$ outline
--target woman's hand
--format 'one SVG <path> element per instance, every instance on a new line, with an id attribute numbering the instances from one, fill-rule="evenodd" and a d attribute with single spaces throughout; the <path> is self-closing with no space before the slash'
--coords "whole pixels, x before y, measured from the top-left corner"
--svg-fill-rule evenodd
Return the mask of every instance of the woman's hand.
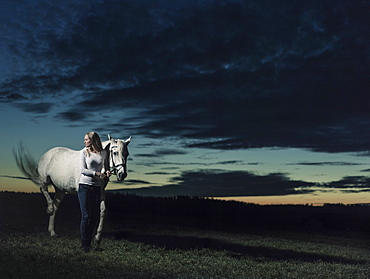
<path id="1" fill-rule="evenodd" d="M 110 171 L 109 170 L 104 173 L 99 172 L 95 172 L 95 175 L 101 177 L 99 178 L 103 179 L 107 177 L 110 177 L 111 175 Z"/>
<path id="2" fill-rule="evenodd" d="M 95 172 L 95 175 L 101 177 L 99 178 L 103 179 L 107 176 L 105 175 L 107 174 L 99 172 Z"/>

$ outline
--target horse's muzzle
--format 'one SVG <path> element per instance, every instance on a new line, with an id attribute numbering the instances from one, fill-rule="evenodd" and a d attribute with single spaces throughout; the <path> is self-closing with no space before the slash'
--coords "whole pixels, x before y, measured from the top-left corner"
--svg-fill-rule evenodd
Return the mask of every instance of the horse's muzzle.
<path id="1" fill-rule="evenodd" d="M 123 173 L 117 173 L 117 180 L 120 182 L 124 180 L 127 176 L 127 173 L 125 172 L 121 172 Z"/>

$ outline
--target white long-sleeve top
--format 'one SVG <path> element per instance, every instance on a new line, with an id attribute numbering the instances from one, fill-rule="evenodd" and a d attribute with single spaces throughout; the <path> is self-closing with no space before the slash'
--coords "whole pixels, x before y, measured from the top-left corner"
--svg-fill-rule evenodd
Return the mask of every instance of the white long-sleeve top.
<path id="1" fill-rule="evenodd" d="M 84 184 L 95 186 L 101 186 L 102 181 L 99 176 L 96 176 L 96 172 L 101 172 L 104 166 L 104 170 L 109 170 L 107 151 L 103 150 L 99 153 L 89 152 L 89 156 L 85 148 L 80 151 L 80 163 L 81 175 L 79 183 Z"/>

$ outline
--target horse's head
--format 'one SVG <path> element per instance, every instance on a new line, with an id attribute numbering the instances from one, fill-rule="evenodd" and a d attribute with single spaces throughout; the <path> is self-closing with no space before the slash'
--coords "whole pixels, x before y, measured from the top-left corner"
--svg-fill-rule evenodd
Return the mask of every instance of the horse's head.
<path id="1" fill-rule="evenodd" d="M 115 139 L 114 139 L 109 135 L 108 134 L 109 142 L 106 147 L 107 152 L 108 150 L 109 156 L 109 161 L 111 172 L 116 175 L 117 179 L 117 181 L 123 181 L 127 176 L 127 158 L 129 154 L 128 149 L 127 147 L 131 140 L 131 136 L 127 140 Z"/>

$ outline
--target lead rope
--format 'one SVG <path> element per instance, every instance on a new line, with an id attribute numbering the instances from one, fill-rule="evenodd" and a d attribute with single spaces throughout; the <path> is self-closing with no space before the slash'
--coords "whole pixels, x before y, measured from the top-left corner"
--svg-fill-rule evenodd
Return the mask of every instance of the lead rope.
<path id="1" fill-rule="evenodd" d="M 112 163 L 113 166 L 111 167 L 110 172 L 115 175 L 116 175 L 116 168 L 113 158 L 113 152 L 114 151 L 110 150 L 110 159 Z"/>

